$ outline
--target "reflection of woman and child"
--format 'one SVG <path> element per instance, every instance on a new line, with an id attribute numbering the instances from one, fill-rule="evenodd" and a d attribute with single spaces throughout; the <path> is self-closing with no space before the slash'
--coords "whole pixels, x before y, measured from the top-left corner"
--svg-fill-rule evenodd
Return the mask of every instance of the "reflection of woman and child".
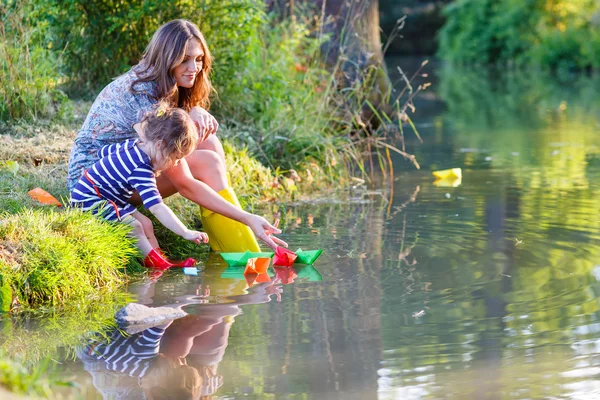
<path id="1" fill-rule="evenodd" d="M 272 235 L 282 232 L 261 217 L 242 210 L 228 181 L 222 144 L 215 134 L 218 128 L 215 118 L 203 108 L 209 106 L 209 97 L 213 90 L 209 78 L 212 60 L 206 41 L 196 25 L 186 20 L 174 20 L 163 25 L 157 30 L 138 64 L 106 86 L 97 97 L 75 141 L 70 155 L 68 183 L 72 204 L 95 212 L 110 220 L 118 220 L 132 225 L 147 266 L 164 268 L 194 264 L 195 260 L 189 259 L 181 263 L 170 261 L 158 246 L 150 220 L 136 210 L 135 206 L 142 204 L 166 227 L 184 238 L 200 243 L 208 241 L 206 234 L 187 229 L 161 199 L 177 193 L 201 206 L 200 217 L 213 249 L 231 251 L 260 251 L 255 235 L 271 248 L 287 244 Z"/>
<path id="2" fill-rule="evenodd" d="M 158 325 L 130 335 L 117 328 L 97 337 L 88 345 L 78 350 L 78 356 L 83 362 L 85 370 L 92 374 L 94 387 L 107 399 L 116 400 L 144 399 L 148 400 L 159 399 L 210 399 L 223 383 L 223 377 L 218 374 L 217 368 L 223 357 L 228 344 L 229 332 L 235 317 L 241 313 L 240 305 L 270 302 L 272 294 L 279 296 L 282 288 L 269 283 L 255 285 L 247 294 L 229 296 L 230 303 L 222 304 L 203 304 L 195 308 L 196 315 L 189 314 L 181 318 Z M 198 296 L 194 296 L 190 303 L 198 303 Z"/>

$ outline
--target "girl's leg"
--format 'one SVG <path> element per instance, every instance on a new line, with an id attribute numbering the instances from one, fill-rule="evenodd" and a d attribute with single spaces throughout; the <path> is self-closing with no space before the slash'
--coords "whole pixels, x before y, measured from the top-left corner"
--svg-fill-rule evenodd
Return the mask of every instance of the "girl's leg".
<path id="1" fill-rule="evenodd" d="M 135 211 L 132 215 L 134 218 L 141 222 L 146 236 L 152 247 L 153 248 L 159 248 L 159 245 L 155 236 L 152 221 L 147 217 L 138 211 Z"/>
<path id="2" fill-rule="evenodd" d="M 201 219 L 204 231 L 209 235 L 211 248 L 216 251 L 242 252 L 247 250 L 252 251 L 261 251 L 253 232 L 248 226 L 201 207 Z M 223 157 L 213 150 L 196 150 L 185 159 L 193 178 L 204 183 L 217 193 L 222 199 L 240 209 L 240 205 L 233 189 L 229 187 L 225 163 Z M 178 191 L 175 186 L 169 179 L 166 172 L 156 178 L 157 187 L 164 199 Z M 129 201 L 136 206 L 141 202 L 139 195 L 135 194 Z M 213 135 L 205 142 L 213 145 L 220 144 L 217 138 Z"/>
<path id="3" fill-rule="evenodd" d="M 141 222 L 133 216 L 135 213 L 131 215 L 126 217 L 122 221 L 132 226 L 133 230 L 130 234 L 138 240 L 137 246 L 143 253 L 144 257 L 148 255 L 153 249 L 153 248 L 145 234 L 144 228 Z"/>
<path id="4" fill-rule="evenodd" d="M 159 261 L 154 259 L 153 263 L 159 262 L 161 265 L 153 265 L 156 267 L 176 266 L 177 267 L 190 267 L 196 265 L 197 261 L 191 257 L 184 260 L 177 261 L 166 258 L 164 252 L 160 249 L 156 238 L 154 234 L 153 225 L 151 220 L 137 210 L 130 215 L 141 224 L 144 232 L 144 235 L 147 239 L 151 247 L 151 250 L 156 250 L 157 252 L 163 260 Z M 144 256 L 148 255 L 144 252 Z"/>

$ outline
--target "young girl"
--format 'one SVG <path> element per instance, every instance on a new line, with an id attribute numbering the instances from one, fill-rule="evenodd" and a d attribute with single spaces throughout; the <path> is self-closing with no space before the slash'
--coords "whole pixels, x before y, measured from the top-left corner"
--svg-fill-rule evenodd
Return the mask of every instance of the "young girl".
<path id="1" fill-rule="evenodd" d="M 70 204 L 93 212 L 108 220 L 116 220 L 128 223 L 134 228 L 132 233 L 138 240 L 138 246 L 145 256 L 144 262 L 147 267 L 164 268 L 175 266 L 192 266 L 197 262 L 191 258 L 181 262 L 174 262 L 165 258 L 157 243 L 151 220 L 139 212 L 128 201 L 136 190 L 139 194 L 145 207 L 168 229 L 188 240 L 200 243 L 208 243 L 208 236 L 204 233 L 187 229 L 163 201 L 156 185 L 156 177 L 164 170 L 173 166 L 196 149 L 198 142 L 198 131 L 188 113 L 178 108 L 171 108 L 164 102 L 158 104 L 157 108 L 147 113 L 140 123 L 133 125 L 141 139 L 130 139 L 123 142 L 102 147 L 98 152 L 99 160 L 85 171 L 71 192 Z"/>

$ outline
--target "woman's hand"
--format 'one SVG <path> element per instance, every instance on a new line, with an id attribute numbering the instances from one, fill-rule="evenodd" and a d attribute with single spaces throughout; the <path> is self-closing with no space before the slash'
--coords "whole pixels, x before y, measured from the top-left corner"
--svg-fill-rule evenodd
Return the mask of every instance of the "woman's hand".
<path id="1" fill-rule="evenodd" d="M 248 221 L 246 223 L 254 233 L 258 239 L 259 239 L 271 248 L 275 250 L 278 245 L 285 247 L 289 247 L 286 242 L 271 235 L 276 234 L 280 234 L 281 230 L 272 225 L 264 218 L 254 214 L 250 214 Z"/>
<path id="2" fill-rule="evenodd" d="M 187 230 L 182 236 L 184 239 L 192 241 L 198 244 L 204 243 L 208 243 L 209 239 L 207 234 L 203 232 L 200 232 L 191 230 Z"/>
<path id="3" fill-rule="evenodd" d="M 215 118 L 207 111 L 200 107 L 195 107 L 190 110 L 189 114 L 192 119 L 196 124 L 198 128 L 200 142 L 204 141 L 208 136 L 217 132 L 219 125 Z"/>

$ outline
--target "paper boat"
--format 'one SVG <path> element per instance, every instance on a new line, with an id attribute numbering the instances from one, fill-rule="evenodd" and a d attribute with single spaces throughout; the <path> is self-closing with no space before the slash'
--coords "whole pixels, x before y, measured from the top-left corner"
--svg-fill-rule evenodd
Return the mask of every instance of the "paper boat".
<path id="1" fill-rule="evenodd" d="M 271 258 L 252 258 L 247 261 L 246 267 L 244 273 L 245 275 L 252 274 L 258 275 L 267 273 L 268 268 L 270 264 Z"/>
<path id="2" fill-rule="evenodd" d="M 461 168 L 454 168 L 450 169 L 434 171 L 432 173 L 436 179 L 443 180 L 451 180 L 462 179 L 462 172 Z"/>
<path id="3" fill-rule="evenodd" d="M 56 198 L 46 191 L 38 187 L 33 189 L 28 192 L 28 195 L 33 199 L 43 204 L 56 206 L 61 207 L 62 205 Z"/>
<path id="4" fill-rule="evenodd" d="M 273 260 L 273 265 L 278 266 L 291 267 L 294 262 L 298 256 L 293 252 L 289 250 L 282 247 L 277 247 Z"/>
<path id="5" fill-rule="evenodd" d="M 245 267 L 249 259 L 254 258 L 269 258 L 273 257 L 274 253 L 272 252 L 253 252 L 247 251 L 243 253 L 220 253 L 221 257 L 226 261 L 229 266 L 240 266 Z"/>
<path id="6" fill-rule="evenodd" d="M 322 249 L 316 250 L 303 251 L 302 249 L 298 249 L 296 252 L 297 258 L 294 262 L 296 264 L 303 264 L 312 265 L 321 254 L 323 251 Z"/>
<path id="7" fill-rule="evenodd" d="M 305 265 L 301 266 L 294 266 L 293 268 L 296 273 L 298 278 L 307 279 L 309 282 L 322 281 L 323 279 L 322 275 L 311 265 Z"/>

